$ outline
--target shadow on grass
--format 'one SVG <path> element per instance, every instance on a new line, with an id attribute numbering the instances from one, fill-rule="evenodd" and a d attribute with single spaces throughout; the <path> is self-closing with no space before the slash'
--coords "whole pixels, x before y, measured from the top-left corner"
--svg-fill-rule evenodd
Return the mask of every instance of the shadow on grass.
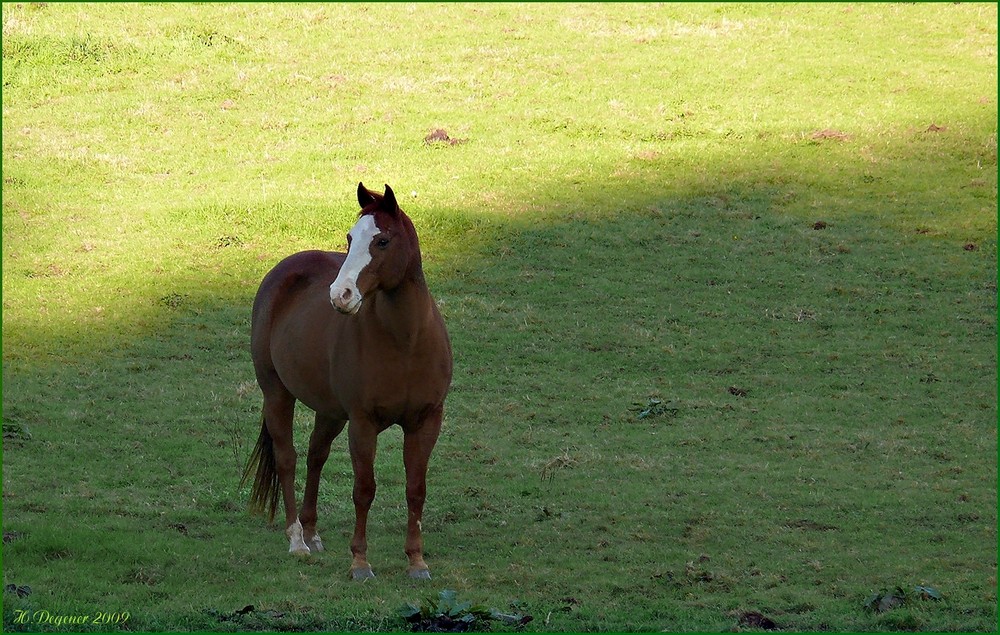
<path id="1" fill-rule="evenodd" d="M 778 377 L 762 384 L 747 370 L 763 364 L 789 368 L 781 359 L 824 355 L 836 360 L 797 372 L 848 375 L 851 362 L 866 376 L 905 363 L 929 382 L 947 372 L 995 377 L 996 321 L 996 174 L 980 175 L 972 159 L 996 163 L 995 148 L 976 147 L 974 137 L 933 144 L 917 129 L 887 154 L 902 158 L 877 162 L 857 158 L 867 150 L 839 138 L 803 138 L 780 151 L 763 142 L 762 158 L 723 158 L 697 169 L 668 154 L 632 156 L 620 165 L 595 167 L 594 180 L 523 184 L 509 199 L 523 202 L 503 216 L 481 208 L 435 210 L 431 205 L 406 205 L 421 234 L 430 285 L 449 325 L 457 361 L 452 404 L 457 417 L 480 418 L 498 400 L 524 418 L 532 413 L 510 395 L 529 395 L 568 418 L 578 400 L 615 403 L 599 415 L 613 421 L 632 403 L 680 392 L 699 400 L 732 388 L 735 394 L 787 394 L 802 387 Z M 96 410 L 109 420 L 122 411 L 139 411 L 137 426 L 151 425 L 166 432 L 179 422 L 231 426 L 234 412 L 249 431 L 257 417 L 258 402 L 248 350 L 250 308 L 259 279 L 281 257 L 303 248 L 338 248 L 355 212 L 315 206 L 295 212 L 283 206 L 219 211 L 215 233 L 179 274 L 156 276 L 119 306 L 117 316 L 96 319 L 5 317 L 4 429 L 30 431 L 49 424 L 58 410 L 68 432 Z M 932 187 L 922 187 L 908 173 L 938 170 L 927 156 L 950 149 L 955 160 L 939 169 Z M 257 239 L 272 221 L 295 248 Z M 569 387 L 561 377 L 576 374 L 584 379 Z M 297 219 L 310 229 L 296 236 Z"/>

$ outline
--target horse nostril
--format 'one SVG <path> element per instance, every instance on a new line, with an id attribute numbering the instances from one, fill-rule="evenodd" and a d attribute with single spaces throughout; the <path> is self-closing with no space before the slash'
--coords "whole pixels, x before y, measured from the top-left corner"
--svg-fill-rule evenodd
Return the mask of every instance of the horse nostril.
<path id="1" fill-rule="evenodd" d="M 348 288 L 343 291 L 340 297 L 342 301 L 346 302 L 350 301 L 352 297 L 352 293 L 351 289 Z"/>

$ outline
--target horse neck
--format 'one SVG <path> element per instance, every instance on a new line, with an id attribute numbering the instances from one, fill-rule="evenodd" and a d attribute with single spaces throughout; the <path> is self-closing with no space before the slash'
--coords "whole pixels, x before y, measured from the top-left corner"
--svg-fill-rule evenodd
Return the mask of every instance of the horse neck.
<path id="1" fill-rule="evenodd" d="M 430 294 L 421 269 L 418 265 L 415 271 L 407 276 L 401 284 L 392 290 L 379 292 L 375 303 L 374 310 L 378 323 L 403 347 L 408 347 L 415 343 L 430 319 L 433 300 Z"/>

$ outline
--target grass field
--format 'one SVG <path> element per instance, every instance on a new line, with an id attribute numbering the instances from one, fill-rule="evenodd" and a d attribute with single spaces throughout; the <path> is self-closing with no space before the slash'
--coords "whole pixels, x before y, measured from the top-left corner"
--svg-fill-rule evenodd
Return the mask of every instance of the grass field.
<path id="1" fill-rule="evenodd" d="M 649 5 L 3 4 L 3 630 L 405 630 L 397 608 L 453 588 L 460 599 L 533 615 L 527 631 L 722 631 L 774 627 L 802 631 L 995 631 L 997 624 L 997 14 L 996 4 Z M 405 578 L 403 479 L 398 429 L 382 435 L 369 540 L 376 579 L 359 585 L 348 579 L 352 483 L 345 439 L 336 441 L 320 492 L 320 528 L 329 551 L 305 560 L 290 558 L 282 530 L 248 514 L 238 477 L 258 431 L 260 402 L 248 354 L 249 306 L 262 275 L 287 253 L 310 248 L 344 249 L 359 180 L 376 189 L 389 182 L 420 231 L 428 280 L 449 326 L 457 363 L 443 434 L 431 463 L 423 537 L 434 580 L 422 585 Z M 312 414 L 300 408 L 297 440 L 303 456 Z M 424 141 L 440 128 L 456 143 Z"/>

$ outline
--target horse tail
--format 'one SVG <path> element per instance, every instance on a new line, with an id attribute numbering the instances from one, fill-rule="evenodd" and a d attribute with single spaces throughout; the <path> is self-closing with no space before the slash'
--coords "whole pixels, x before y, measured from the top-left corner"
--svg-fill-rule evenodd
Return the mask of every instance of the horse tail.
<path id="1" fill-rule="evenodd" d="M 240 483 L 241 487 L 246 484 L 253 472 L 254 474 L 249 503 L 249 509 L 251 513 L 267 514 L 268 522 L 273 522 L 278 503 L 279 491 L 279 485 L 273 444 L 273 440 L 267 428 L 266 422 L 262 416 L 261 430 L 256 444 L 249 458 Z"/>

